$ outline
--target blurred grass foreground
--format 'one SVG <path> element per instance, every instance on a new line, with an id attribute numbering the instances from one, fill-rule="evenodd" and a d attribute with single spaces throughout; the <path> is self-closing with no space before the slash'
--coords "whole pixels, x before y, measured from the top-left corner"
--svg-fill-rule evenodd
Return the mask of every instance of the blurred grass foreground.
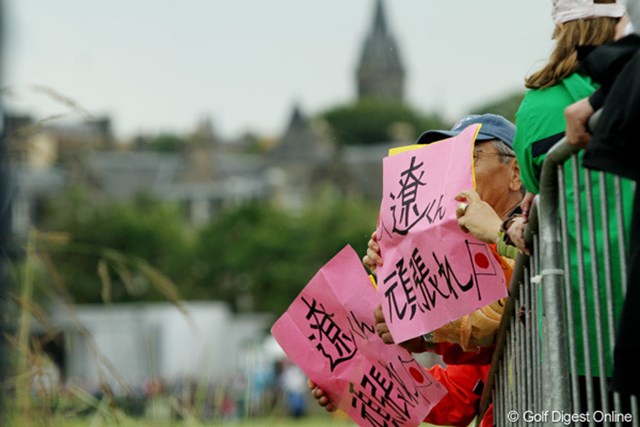
<path id="1" fill-rule="evenodd" d="M 181 300 L 173 282 L 144 261 L 110 250 L 101 250 L 98 270 L 104 294 L 112 281 L 132 281 L 134 277 L 141 276 L 166 297 L 166 302 L 85 304 L 72 304 L 56 269 L 51 263 L 51 252 L 69 243 L 66 234 L 32 232 L 27 240 L 24 260 L 14 273 L 18 287 L 8 318 L 15 319 L 15 335 L 9 337 L 11 374 L 4 383 L 5 403 L 0 423 L 18 426 L 83 426 L 220 425 L 232 422 L 236 425 L 300 425 L 305 426 L 350 424 L 343 416 L 329 416 L 310 403 L 304 375 L 289 361 L 265 330 L 273 321 L 273 315 L 254 313 L 237 314 L 231 311 L 225 303 L 213 301 L 186 302 Z M 46 298 L 38 297 L 35 287 L 37 277 L 45 273 L 54 285 L 46 294 Z M 291 394 L 295 390 L 298 399 L 295 407 L 291 405 Z"/>

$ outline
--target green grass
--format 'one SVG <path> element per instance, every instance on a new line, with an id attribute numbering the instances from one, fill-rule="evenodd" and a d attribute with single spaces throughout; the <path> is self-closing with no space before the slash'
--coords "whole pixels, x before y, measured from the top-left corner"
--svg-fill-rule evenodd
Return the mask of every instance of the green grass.
<path id="1" fill-rule="evenodd" d="M 42 420 L 26 424 L 20 423 L 7 425 L 7 427 L 45 426 L 66 427 L 355 427 L 357 427 L 356 423 L 351 420 L 343 413 L 330 414 L 322 412 L 312 414 L 303 418 L 295 419 L 283 416 L 267 416 L 241 420 L 219 421 L 202 422 L 196 421 L 159 420 L 155 419 L 135 418 L 120 416 L 116 419 L 107 420 L 102 417 L 95 416 L 66 418 L 62 416 L 55 416 L 43 423 Z M 422 423 L 422 427 L 436 427 L 427 423 Z M 472 422 L 469 427 L 476 425 Z"/>
<path id="2" fill-rule="evenodd" d="M 126 427 L 211 427 L 222 426 L 247 427 L 352 427 L 357 425 L 352 421 L 338 415 L 321 414 L 323 415 L 315 415 L 297 419 L 282 417 L 263 417 L 247 420 L 215 422 L 177 421 L 166 421 L 128 418 L 123 420 L 110 422 L 92 417 L 67 419 L 61 418 L 51 420 L 51 425 L 62 427 L 105 427 L 109 426 Z"/>

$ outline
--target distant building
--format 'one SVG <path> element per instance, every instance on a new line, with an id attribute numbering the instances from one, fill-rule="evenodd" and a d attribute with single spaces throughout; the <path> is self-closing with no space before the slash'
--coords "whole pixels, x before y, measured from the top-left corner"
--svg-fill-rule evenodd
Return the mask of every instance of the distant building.
<path id="1" fill-rule="evenodd" d="M 366 37 L 361 51 L 359 64 L 356 71 L 357 89 L 358 99 L 364 99 L 369 98 L 381 100 L 402 102 L 404 98 L 405 72 L 398 45 L 387 24 L 383 0 L 376 0 L 372 25 Z"/>
<path id="2" fill-rule="evenodd" d="M 43 204 L 76 182 L 87 186 L 96 199 L 126 201 L 144 193 L 161 200 L 179 203 L 189 222 L 196 225 L 206 222 L 221 209 L 255 200 L 267 200 L 294 211 L 300 209 L 326 191 L 349 197 L 360 197 L 379 200 L 381 195 L 382 158 L 390 147 L 399 143 L 382 141 L 377 145 L 338 147 L 324 128 L 307 117 L 299 104 L 295 104 L 279 141 L 265 154 L 248 151 L 246 145 L 222 141 L 217 137 L 209 119 L 201 120 L 178 151 L 164 152 L 154 150 L 148 142 L 154 138 L 141 136 L 130 145 L 116 144 L 109 118 L 90 118 L 74 124 L 36 123 L 28 116 L 12 116 L 4 122 L 9 135 L 13 170 L 17 187 L 14 192 L 13 215 L 14 231 L 23 236 L 32 224 L 38 224 Z M 383 0 L 375 0 L 371 26 L 363 43 L 356 72 L 358 99 L 374 99 L 403 102 L 405 73 L 397 43 L 388 26 Z"/>
<path id="3" fill-rule="evenodd" d="M 182 153 L 161 153 L 149 151 L 115 152 L 97 152 L 87 160 L 97 186 L 96 190 L 115 200 L 123 201 L 132 200 L 137 194 L 147 194 L 164 201 L 176 203 L 183 207 L 187 220 L 194 225 L 202 224 L 216 214 L 220 209 L 251 201 L 268 199 L 270 192 L 270 182 L 264 179 L 265 165 L 260 155 L 222 153 L 200 148 L 194 149 L 197 155 L 187 148 Z"/>
<path id="4" fill-rule="evenodd" d="M 290 209 L 297 210 L 306 205 L 326 185 L 333 185 L 331 166 L 335 156 L 335 147 L 327 137 L 317 130 L 310 121 L 303 113 L 299 105 L 294 105 L 287 127 L 277 146 L 267 154 L 267 160 L 270 180 L 275 183 L 273 197 L 274 201 Z"/>

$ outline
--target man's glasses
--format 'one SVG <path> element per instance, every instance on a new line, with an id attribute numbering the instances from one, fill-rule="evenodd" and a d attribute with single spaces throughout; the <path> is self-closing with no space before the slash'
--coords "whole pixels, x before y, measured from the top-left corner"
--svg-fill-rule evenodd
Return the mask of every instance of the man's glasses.
<path id="1" fill-rule="evenodd" d="M 478 161 L 480 154 L 491 155 L 499 156 L 502 158 L 515 158 L 515 155 L 511 154 L 507 154 L 496 152 L 487 151 L 477 149 L 479 150 L 474 150 L 474 155 L 473 153 L 474 159 L 474 163 Z"/>

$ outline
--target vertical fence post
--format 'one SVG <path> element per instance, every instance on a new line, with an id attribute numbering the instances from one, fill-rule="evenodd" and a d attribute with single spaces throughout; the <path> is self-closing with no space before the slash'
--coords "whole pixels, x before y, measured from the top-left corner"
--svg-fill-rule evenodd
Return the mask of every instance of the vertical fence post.
<path id="1" fill-rule="evenodd" d="M 559 207 L 560 188 L 557 177 L 562 171 L 562 163 L 576 148 L 563 144 L 558 144 L 549 151 L 543 165 L 539 205 L 540 209 L 540 274 L 542 285 L 543 315 L 542 322 L 543 334 L 543 365 L 544 373 L 542 409 L 550 411 L 571 411 L 570 379 L 563 280 L 563 257 L 562 252 Z"/>

